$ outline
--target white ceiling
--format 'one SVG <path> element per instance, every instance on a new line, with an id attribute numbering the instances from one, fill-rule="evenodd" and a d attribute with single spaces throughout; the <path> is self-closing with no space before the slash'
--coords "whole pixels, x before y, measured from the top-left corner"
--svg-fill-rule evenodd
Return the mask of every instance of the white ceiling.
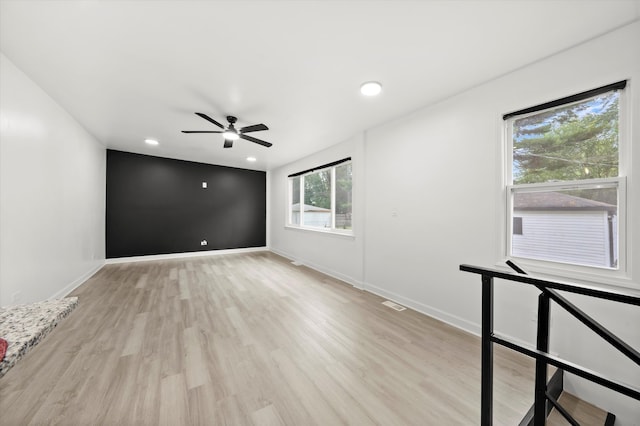
<path id="1" fill-rule="evenodd" d="M 398 117 L 638 19 L 640 15 L 640 1 L 544 1 L 144 1 L 55 1 L 0 1 L 0 50 L 105 145 L 113 149 L 230 166 L 265 170 L 277 167 L 352 137 L 362 131 Z M 274 143 L 269 149 L 246 141 L 237 141 L 233 149 L 223 149 L 221 135 L 185 135 L 180 130 L 217 130 L 213 125 L 193 114 L 200 111 L 226 124 L 225 115 L 237 115 L 239 127 L 264 122 L 271 130 L 251 134 Z M 383 94 L 376 98 L 364 98 L 358 93 L 359 85 L 368 79 L 383 82 Z M 151 148 L 142 142 L 147 137 L 157 138 L 161 145 Z M 253 165 L 244 159 L 251 154 L 259 159 Z"/>

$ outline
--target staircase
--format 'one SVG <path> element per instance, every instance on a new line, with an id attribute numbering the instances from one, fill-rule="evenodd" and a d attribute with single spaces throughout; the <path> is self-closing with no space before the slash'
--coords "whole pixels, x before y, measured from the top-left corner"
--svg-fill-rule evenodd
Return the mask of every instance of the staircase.
<path id="1" fill-rule="evenodd" d="M 545 426 L 563 426 L 576 424 L 582 426 L 614 426 L 616 416 L 590 404 L 563 390 L 564 385 L 563 381 L 564 373 L 562 369 L 556 369 L 551 378 L 547 384 L 547 395 L 558 403 L 560 409 L 554 407 L 550 400 L 546 402 L 546 412 L 547 414 Z M 535 403 L 527 413 L 519 424 L 519 426 L 534 426 Z M 559 410 L 564 410 L 575 423 L 567 420 Z"/>
<path id="2" fill-rule="evenodd" d="M 586 403 L 563 391 L 563 376 L 565 371 L 640 401 L 640 389 L 606 377 L 598 373 L 549 353 L 550 313 L 550 302 L 554 302 L 624 355 L 640 366 L 640 352 L 632 347 L 584 312 L 574 305 L 557 291 L 563 291 L 625 304 L 640 306 L 640 292 L 602 289 L 531 277 L 511 261 L 506 262 L 517 274 L 504 272 L 499 270 L 461 264 L 459 270 L 481 275 L 482 282 L 481 351 L 481 426 L 489 426 L 493 425 L 493 345 L 497 344 L 536 359 L 534 404 L 518 426 L 542 426 L 559 424 L 576 426 L 593 424 L 611 426 L 615 424 L 615 416 Z M 535 348 L 523 345 L 493 331 L 493 282 L 495 278 L 536 287 L 540 292 L 538 298 L 537 335 Z M 548 381 L 548 369 L 552 366 L 558 368 Z"/>
<path id="3" fill-rule="evenodd" d="M 584 426 L 599 425 L 613 425 L 614 419 L 611 418 L 612 415 L 601 409 L 582 400 L 564 391 L 558 400 L 560 403 L 580 425 Z M 565 426 L 569 424 L 557 410 L 553 409 L 547 418 L 546 426 Z"/>

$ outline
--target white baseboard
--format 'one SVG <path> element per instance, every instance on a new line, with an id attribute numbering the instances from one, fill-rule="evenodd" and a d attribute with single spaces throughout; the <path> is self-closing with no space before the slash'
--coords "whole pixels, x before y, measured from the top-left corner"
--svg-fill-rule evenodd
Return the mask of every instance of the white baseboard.
<path id="1" fill-rule="evenodd" d="M 291 260 L 302 264 L 310 268 L 350 284 L 359 289 L 372 293 L 390 300 L 446 323 L 450 325 L 468 332 L 477 336 L 481 336 L 481 328 L 479 324 L 475 323 L 413 300 L 375 286 L 369 283 L 364 283 L 338 272 L 293 255 L 278 249 L 270 248 L 269 250 L 279 255 Z"/>
<path id="2" fill-rule="evenodd" d="M 202 251 L 153 255 L 138 256 L 106 259 L 105 264 L 114 264 L 134 262 L 138 262 L 160 260 L 178 259 L 183 258 L 198 257 L 218 255 L 233 254 L 255 252 L 268 250 L 268 247 L 254 247 L 250 248 L 228 249 L 218 250 Z"/>
<path id="3" fill-rule="evenodd" d="M 105 262 L 100 260 L 98 264 L 66 286 L 47 299 L 51 300 L 63 298 L 70 294 L 70 293 L 85 282 L 90 278 L 104 266 Z"/>
<path id="4" fill-rule="evenodd" d="M 365 283 L 364 290 L 400 304 L 421 313 L 477 336 L 481 338 L 481 324 L 470 321 L 448 313 L 433 307 L 413 300 L 389 291 L 377 287 L 369 283 Z M 535 344 L 501 332 L 496 328 L 495 332 L 517 344 L 528 348 L 535 349 Z M 551 351 L 550 353 L 557 356 L 557 353 Z"/>
<path id="5" fill-rule="evenodd" d="M 301 264 L 322 273 L 331 277 L 345 282 L 359 289 L 364 289 L 362 282 L 344 274 L 309 261 L 305 259 L 302 259 L 291 254 L 274 248 L 270 248 L 269 250 L 276 254 Z"/>
<path id="6" fill-rule="evenodd" d="M 479 336 L 481 335 L 481 329 L 480 325 L 430 306 L 378 287 L 369 283 L 365 283 L 364 290 L 385 298 L 414 310 L 472 334 Z"/>

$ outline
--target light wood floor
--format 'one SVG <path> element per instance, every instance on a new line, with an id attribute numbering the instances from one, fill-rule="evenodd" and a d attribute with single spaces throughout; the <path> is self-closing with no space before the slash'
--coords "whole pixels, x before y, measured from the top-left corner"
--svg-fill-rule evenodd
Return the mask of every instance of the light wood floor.
<path id="1" fill-rule="evenodd" d="M 107 265 L 71 295 L 79 297 L 79 307 L 0 381 L 0 422 L 4 425 L 48 424 L 75 425 L 104 424 L 141 425 L 147 424 L 260 425 L 478 425 L 480 401 L 480 359 L 479 338 L 410 310 L 397 312 L 380 304 L 384 300 L 308 269 L 291 265 L 287 260 L 268 252 L 175 260 Z M 495 348 L 495 424 L 516 425 L 533 400 L 533 361 L 505 349 Z"/>

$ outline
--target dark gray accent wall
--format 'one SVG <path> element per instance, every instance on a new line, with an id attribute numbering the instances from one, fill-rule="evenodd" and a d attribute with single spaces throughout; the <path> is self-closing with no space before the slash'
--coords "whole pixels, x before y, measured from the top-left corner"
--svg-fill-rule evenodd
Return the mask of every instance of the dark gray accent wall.
<path id="1" fill-rule="evenodd" d="M 266 172 L 242 169 L 107 150 L 106 185 L 106 257 L 110 258 L 253 247 L 262 247 L 266 245 Z M 207 188 L 202 188 L 202 182 L 207 182 Z M 202 240 L 208 241 L 206 246 L 201 245 Z"/>

